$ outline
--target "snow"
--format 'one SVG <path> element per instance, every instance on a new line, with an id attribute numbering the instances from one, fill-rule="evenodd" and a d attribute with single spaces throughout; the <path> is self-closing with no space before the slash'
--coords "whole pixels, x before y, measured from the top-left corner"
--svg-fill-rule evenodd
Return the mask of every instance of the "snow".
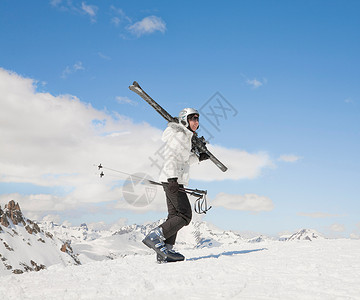
<path id="1" fill-rule="evenodd" d="M 258 243 L 241 242 L 209 248 L 183 248 L 182 253 L 187 257 L 186 261 L 177 263 L 157 264 L 154 255 L 150 249 L 146 249 L 139 242 L 138 249 L 141 254 L 133 253 L 111 260 L 93 261 L 77 266 L 55 265 L 41 271 L 0 277 L 0 299 L 34 299 L 40 297 L 44 299 L 142 299 L 146 298 L 153 299 L 159 296 L 163 299 L 312 299 L 360 299 L 360 240 L 339 239 L 335 240 L 321 239 L 316 241 L 291 241 L 287 242 L 266 240 Z"/>
<path id="2" fill-rule="evenodd" d="M 186 256 L 185 262 L 157 264 L 155 253 L 144 245 L 141 241 L 150 230 L 160 224 L 163 220 L 151 224 L 124 226 L 115 231 L 90 229 L 84 223 L 79 227 L 70 227 L 49 222 L 38 223 L 40 231 L 29 233 L 22 224 L 3 227 L 0 233 L 0 299 L 142 299 L 146 298 L 179 299 L 360 299 L 360 240 L 342 239 L 327 239 L 313 230 L 303 229 L 286 238 L 276 240 L 262 235 L 245 238 L 238 233 L 230 231 L 224 231 L 206 222 L 193 222 L 179 232 L 175 249 Z M 12 270 L 23 267 L 23 263 L 31 267 L 31 260 L 45 265 L 46 269 L 35 272 L 26 272 L 22 274 L 12 274 Z M 66 241 L 71 244 L 73 252 L 69 253 L 60 251 L 60 246 Z M 80 261 L 81 265 L 76 264 L 74 256 Z M 8 270 L 6 265 L 12 265 L 13 269 Z"/>

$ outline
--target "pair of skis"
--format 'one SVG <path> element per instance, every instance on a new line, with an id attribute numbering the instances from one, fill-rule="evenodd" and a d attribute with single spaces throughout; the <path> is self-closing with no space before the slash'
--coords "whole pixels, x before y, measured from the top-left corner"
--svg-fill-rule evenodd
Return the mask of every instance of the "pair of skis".
<path id="1" fill-rule="evenodd" d="M 154 100 L 144 91 L 135 80 L 132 85 L 128 88 L 137 94 L 141 97 L 159 113 L 163 118 L 169 122 L 178 122 L 178 119 L 175 117 L 173 117 L 165 110 Z M 202 153 L 208 154 L 209 158 L 221 171 L 225 172 L 228 168 L 222 163 L 208 150 L 206 146 L 206 142 L 204 137 L 198 137 L 196 131 L 192 138 L 192 151 L 198 156 Z"/>

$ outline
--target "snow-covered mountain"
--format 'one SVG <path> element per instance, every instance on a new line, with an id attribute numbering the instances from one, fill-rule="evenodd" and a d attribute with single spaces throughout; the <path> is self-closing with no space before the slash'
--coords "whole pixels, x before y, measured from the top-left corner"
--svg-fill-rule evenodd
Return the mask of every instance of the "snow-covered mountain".
<path id="1" fill-rule="evenodd" d="M 151 254 L 153 252 L 143 245 L 142 240 L 152 229 L 160 225 L 165 220 L 159 220 L 153 223 L 141 225 L 136 224 L 123 226 L 114 231 L 104 230 L 95 230 L 89 229 L 85 223 L 80 226 L 71 227 L 63 225 L 59 225 L 52 222 L 44 222 L 38 223 L 39 227 L 43 230 L 50 233 L 63 241 L 70 241 L 73 251 L 77 254 L 77 258 L 83 263 L 117 258 L 137 254 Z M 188 249 L 197 249 L 218 247 L 223 246 L 227 247 L 247 243 L 260 243 L 270 241 L 276 241 L 276 239 L 262 235 L 251 238 L 244 238 L 238 233 L 231 231 L 224 231 L 206 222 L 191 222 L 188 226 L 184 227 L 178 234 L 176 245 L 176 249 L 180 251 Z M 286 238 L 278 239 L 277 241 L 307 240 L 311 241 L 322 236 L 314 230 L 303 229 Z"/>
<path id="2" fill-rule="evenodd" d="M 148 248 L 141 242 L 147 232 L 159 224 L 156 223 L 148 225 L 131 225 L 122 227 L 115 231 L 103 230 L 94 230 L 89 228 L 85 223 L 80 226 L 68 226 L 56 224 L 52 222 L 38 222 L 39 227 L 51 233 L 55 236 L 62 240 L 70 240 L 73 251 L 77 254 L 78 259 L 83 263 L 117 258 L 135 254 L 145 254 L 148 252 Z"/>
<path id="3" fill-rule="evenodd" d="M 80 264 L 70 245 L 70 241 L 63 241 L 59 239 L 52 234 L 44 231 L 34 222 L 24 217 L 21 211 L 19 204 L 12 200 L 5 206 L 4 210 L 0 209 L 0 275 L 11 274 L 11 273 L 20 274 L 29 271 L 38 271 L 46 268 L 51 265 L 58 264 L 67 265 Z"/>
<path id="4" fill-rule="evenodd" d="M 37 225 L 43 230 L 50 233 L 63 240 L 80 241 L 91 241 L 103 237 L 112 235 L 112 232 L 107 230 L 94 230 L 89 228 L 85 222 L 79 226 L 67 226 L 63 224 L 61 225 L 55 223 L 51 221 L 43 221 L 41 222 L 37 222 Z"/>
<path id="5" fill-rule="evenodd" d="M 324 239 L 324 238 L 321 234 L 316 231 L 312 229 L 302 229 L 292 235 L 286 239 L 287 241 L 300 240 L 306 240 L 311 241 L 315 240 Z"/>
<path id="6" fill-rule="evenodd" d="M 148 254 L 153 253 L 141 241 L 152 229 L 160 225 L 165 220 L 159 220 L 153 223 L 141 225 L 136 224 L 123 226 L 113 232 L 106 230 L 101 231 L 89 229 L 87 225 L 83 224 L 78 227 L 70 227 L 56 224 L 52 222 L 42 222 L 38 224 L 41 229 L 50 233 L 62 240 L 70 240 L 74 252 L 78 254 L 78 259 L 83 263 L 108 259 L 113 259 L 135 254 Z M 223 244 L 235 244 L 240 241 L 244 241 L 239 234 L 219 230 L 212 226 L 204 222 L 193 222 L 185 227 L 179 232 L 176 246 L 178 250 L 220 246 Z"/>
<path id="7" fill-rule="evenodd" d="M 38 223 L 39 227 L 44 231 L 49 232 L 61 240 L 70 241 L 72 249 L 81 263 L 124 257 L 128 255 L 149 254 L 154 253 L 141 242 L 145 236 L 154 228 L 160 225 L 165 220 L 159 220 L 153 223 L 141 225 L 136 224 L 123 226 L 114 231 L 104 230 L 91 230 L 85 223 L 80 226 L 72 227 L 56 224 L 52 222 L 42 222 Z M 218 247 L 222 245 L 235 245 L 242 242 L 247 242 L 247 239 L 242 238 L 238 233 L 230 231 L 224 231 L 219 229 L 212 225 L 205 222 L 191 222 L 188 226 L 184 227 L 178 234 L 176 246 L 178 250 L 201 248 L 207 248 Z"/>

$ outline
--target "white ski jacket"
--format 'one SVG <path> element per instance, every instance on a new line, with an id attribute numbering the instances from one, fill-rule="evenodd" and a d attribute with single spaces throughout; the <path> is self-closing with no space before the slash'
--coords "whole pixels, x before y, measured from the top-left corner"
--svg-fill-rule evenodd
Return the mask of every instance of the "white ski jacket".
<path id="1" fill-rule="evenodd" d="M 160 176 L 160 182 L 167 182 L 167 178 L 178 178 L 178 184 L 188 185 L 190 164 L 192 164 L 199 161 L 198 157 L 193 153 L 191 151 L 191 140 L 194 133 L 181 124 L 173 122 L 170 122 L 165 130 L 163 134 L 162 139 L 166 144 L 163 152 L 165 161 Z"/>

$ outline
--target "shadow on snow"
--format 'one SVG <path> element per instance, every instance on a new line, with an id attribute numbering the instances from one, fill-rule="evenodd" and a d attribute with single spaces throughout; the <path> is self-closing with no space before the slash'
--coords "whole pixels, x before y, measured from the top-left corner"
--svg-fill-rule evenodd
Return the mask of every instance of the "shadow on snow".
<path id="1" fill-rule="evenodd" d="M 219 254 L 212 254 L 210 255 L 197 257 L 186 259 L 186 261 L 194 261 L 202 259 L 214 258 L 218 258 L 222 256 L 229 256 L 241 254 L 245 254 L 258 251 L 269 250 L 266 248 L 263 248 L 259 249 L 248 250 L 236 251 L 231 251 L 223 252 Z"/>

